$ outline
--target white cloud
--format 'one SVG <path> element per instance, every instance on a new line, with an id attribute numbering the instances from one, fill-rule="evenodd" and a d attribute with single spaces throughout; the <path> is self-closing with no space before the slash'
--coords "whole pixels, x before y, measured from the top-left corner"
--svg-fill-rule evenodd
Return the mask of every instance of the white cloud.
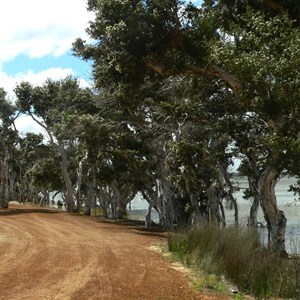
<path id="1" fill-rule="evenodd" d="M 41 133 L 45 138 L 47 141 L 47 135 L 44 129 L 39 125 L 35 122 L 34 122 L 30 116 L 25 115 L 21 115 L 16 119 L 15 124 L 20 134 L 24 135 L 28 132 L 32 132 L 36 134 L 37 134 Z"/>
<path id="2" fill-rule="evenodd" d="M 49 1 L 37 0 L 11 0 L 9 1 L 1 1 L 0 6 L 0 26 L 1 30 L 0 41 L 0 65 L 4 62 L 12 59 L 20 54 L 25 54 L 32 58 L 38 58 L 47 55 L 59 56 L 67 52 L 71 47 L 72 42 L 78 37 L 89 39 L 84 31 L 88 26 L 88 21 L 92 18 L 92 14 L 86 10 L 86 0 L 53 0 Z"/>
<path id="3" fill-rule="evenodd" d="M 69 75 L 74 75 L 74 71 L 70 68 L 51 68 L 36 73 L 30 70 L 26 72 L 21 72 L 16 74 L 12 76 L 0 71 L 0 79 L 1 87 L 3 87 L 11 98 L 14 98 L 14 95 L 13 91 L 17 84 L 23 81 L 29 81 L 34 86 L 38 85 L 42 85 L 46 79 L 50 78 L 54 80 L 59 80 L 64 78 Z M 82 87 L 86 87 L 90 85 L 85 79 L 79 79 Z"/>

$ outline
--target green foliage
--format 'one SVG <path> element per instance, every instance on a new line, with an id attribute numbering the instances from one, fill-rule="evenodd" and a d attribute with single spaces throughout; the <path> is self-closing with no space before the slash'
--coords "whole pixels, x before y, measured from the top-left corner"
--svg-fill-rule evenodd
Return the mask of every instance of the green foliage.
<path id="1" fill-rule="evenodd" d="M 32 179 L 34 184 L 36 188 L 45 188 L 51 191 L 63 190 L 62 179 L 60 167 L 57 160 L 52 157 L 41 159 L 36 160 L 34 166 L 27 172 L 28 176 Z"/>

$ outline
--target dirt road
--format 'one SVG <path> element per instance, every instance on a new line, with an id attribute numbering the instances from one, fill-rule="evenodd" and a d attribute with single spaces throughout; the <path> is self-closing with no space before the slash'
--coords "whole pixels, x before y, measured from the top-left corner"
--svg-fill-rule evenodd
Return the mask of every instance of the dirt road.
<path id="1" fill-rule="evenodd" d="M 224 297 L 205 294 L 196 294 L 183 274 L 175 270 L 167 260 L 160 254 L 150 249 L 151 245 L 167 242 L 163 237 L 144 235 L 128 227 L 100 222 L 95 218 L 74 215 L 29 206 L 15 205 L 8 210 L 0 210 L 0 300 L 27 300 L 57 299 L 61 300 L 74 299 L 82 300 L 89 299 L 110 299 L 114 300 L 139 299 L 143 300 L 176 299 L 224 299 Z"/>

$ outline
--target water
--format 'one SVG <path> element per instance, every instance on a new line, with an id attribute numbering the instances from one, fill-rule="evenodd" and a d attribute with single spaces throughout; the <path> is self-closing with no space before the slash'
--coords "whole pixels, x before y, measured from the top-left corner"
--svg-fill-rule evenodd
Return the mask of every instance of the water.
<path id="1" fill-rule="evenodd" d="M 288 191 L 290 185 L 294 184 L 297 180 L 294 178 L 290 178 L 284 177 L 276 184 L 276 196 L 279 209 L 283 211 L 287 219 L 286 242 L 286 247 L 288 252 L 295 252 L 296 250 L 300 251 L 300 202 L 298 202 L 293 193 Z M 247 188 L 248 184 L 245 179 L 241 178 L 234 184 L 242 189 L 234 193 L 238 203 L 239 213 L 239 220 L 240 224 L 247 225 L 251 205 L 251 201 L 243 199 L 243 188 Z M 129 218 L 132 218 L 140 220 L 144 220 L 147 212 L 148 204 L 139 194 L 131 203 L 131 210 L 128 210 Z M 227 208 L 225 208 L 226 220 L 227 224 L 234 224 L 234 211 Z M 265 221 L 261 210 L 259 207 L 258 221 L 265 225 Z M 266 245 L 266 239 L 267 233 L 265 228 L 261 228 L 263 241 Z M 158 219 L 158 214 L 152 209 L 152 219 L 156 222 Z"/>
<path id="2" fill-rule="evenodd" d="M 296 183 L 296 178 L 289 178 L 285 177 L 280 180 L 277 184 L 275 189 L 276 193 L 277 202 L 279 209 L 283 211 L 287 219 L 286 238 L 286 248 L 288 252 L 296 252 L 296 250 L 300 251 L 300 203 L 292 192 L 288 191 L 290 185 Z M 235 193 L 238 203 L 240 219 L 239 220 L 241 224 L 247 224 L 251 203 L 251 201 L 243 199 L 243 189 Z M 259 208 L 258 221 L 265 224 L 265 222 L 261 208 Z M 238 182 L 239 187 L 244 188 L 248 187 L 247 181 L 242 179 Z M 263 242 L 267 245 L 267 231 L 265 227 L 262 231 Z M 233 220 L 233 211 L 226 209 L 227 217 L 229 221 Z"/>

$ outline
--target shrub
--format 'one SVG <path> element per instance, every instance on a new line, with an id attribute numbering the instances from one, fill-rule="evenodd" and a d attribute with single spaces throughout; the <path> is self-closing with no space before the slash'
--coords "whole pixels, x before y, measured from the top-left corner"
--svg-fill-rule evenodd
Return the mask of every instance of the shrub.
<path id="1" fill-rule="evenodd" d="M 210 274 L 223 275 L 231 281 L 235 283 L 240 290 L 251 294 L 259 299 L 271 297 L 282 297 L 297 298 L 299 279 L 299 258 L 287 259 L 282 258 L 278 255 L 271 253 L 261 245 L 259 233 L 254 229 L 250 229 L 233 226 L 224 228 L 203 226 L 184 233 L 170 234 L 168 240 L 169 250 L 178 254 L 181 261 Z"/>

